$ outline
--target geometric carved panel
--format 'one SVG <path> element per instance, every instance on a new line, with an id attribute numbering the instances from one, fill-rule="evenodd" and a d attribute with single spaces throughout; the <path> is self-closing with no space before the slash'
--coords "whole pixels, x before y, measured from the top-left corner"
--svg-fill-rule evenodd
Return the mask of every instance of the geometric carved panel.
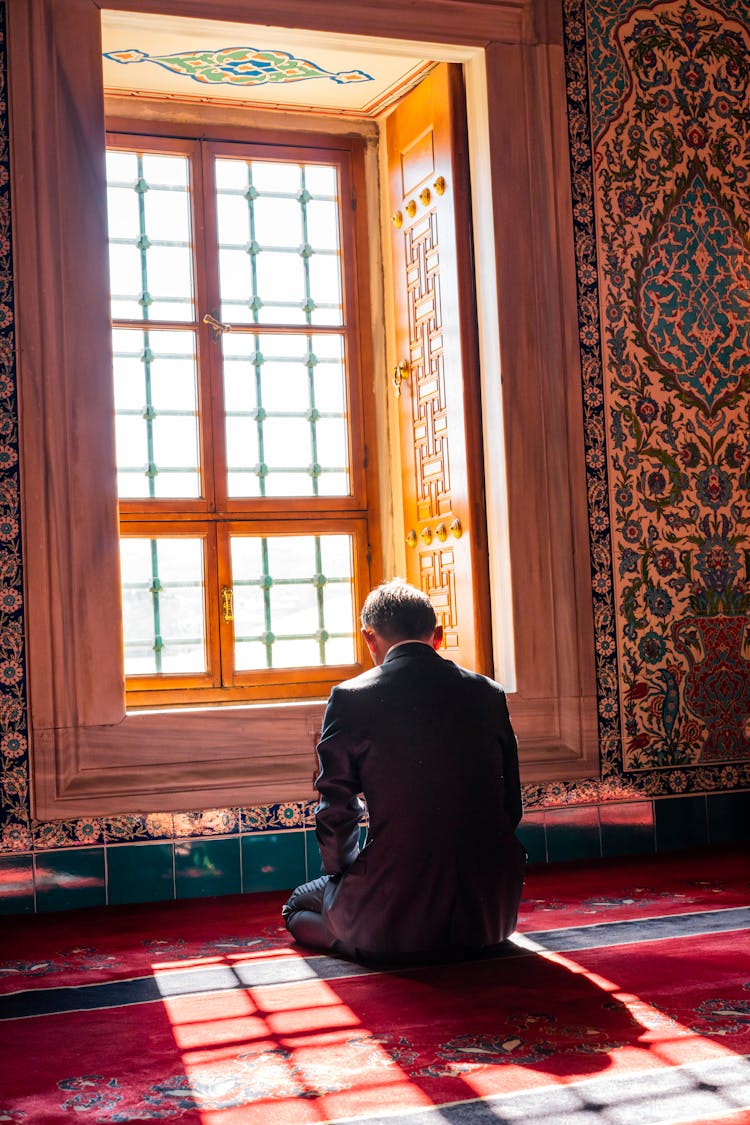
<path id="1" fill-rule="evenodd" d="M 405 257 L 410 359 L 410 376 L 412 380 L 412 411 L 417 517 L 420 522 L 448 514 L 451 507 L 442 322 L 440 294 L 440 265 L 436 210 L 432 208 L 418 219 L 405 233 Z"/>

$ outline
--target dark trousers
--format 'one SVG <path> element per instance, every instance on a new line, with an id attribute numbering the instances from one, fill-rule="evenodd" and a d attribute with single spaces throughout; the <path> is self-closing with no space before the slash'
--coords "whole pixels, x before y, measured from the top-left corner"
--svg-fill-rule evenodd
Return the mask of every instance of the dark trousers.
<path id="1" fill-rule="evenodd" d="M 341 942 L 333 936 L 323 917 L 323 898 L 325 889 L 330 879 L 327 874 L 297 887 L 292 893 L 282 909 L 282 916 L 289 931 L 299 944 L 323 951 L 345 956 L 346 952 Z"/>

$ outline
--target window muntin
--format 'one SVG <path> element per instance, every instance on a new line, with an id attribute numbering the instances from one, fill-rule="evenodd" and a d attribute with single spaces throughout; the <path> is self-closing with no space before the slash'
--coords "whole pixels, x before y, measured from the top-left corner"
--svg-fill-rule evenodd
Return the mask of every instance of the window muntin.
<path id="1" fill-rule="evenodd" d="M 353 360 L 358 353 L 353 297 L 357 284 L 345 262 L 347 169 L 347 156 L 264 147 L 259 155 L 248 145 L 112 137 L 107 157 L 117 461 L 121 524 L 125 670 L 132 699 L 174 702 L 174 689 L 255 697 L 288 682 L 291 695 L 315 692 L 356 669 L 362 658 L 354 608 L 367 586 L 368 557 L 361 408 Z M 192 556 L 190 576 L 182 582 L 164 569 L 172 546 Z M 283 521 L 253 533 L 267 516 Z"/>

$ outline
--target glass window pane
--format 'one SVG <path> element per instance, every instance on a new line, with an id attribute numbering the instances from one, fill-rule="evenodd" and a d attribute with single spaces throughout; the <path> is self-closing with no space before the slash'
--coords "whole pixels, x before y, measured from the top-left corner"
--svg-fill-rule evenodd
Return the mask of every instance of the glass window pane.
<path id="1" fill-rule="evenodd" d="M 111 150 L 106 151 L 106 174 L 108 182 L 132 185 L 138 177 L 138 161 L 136 153 Z"/>
<path id="2" fill-rule="evenodd" d="M 220 246 L 234 245 L 243 246 L 250 241 L 250 212 L 247 201 L 242 195 L 219 195 L 217 197 L 217 217 L 219 242 Z"/>
<path id="3" fill-rule="evenodd" d="M 217 159 L 215 163 L 215 174 L 217 191 L 245 191 L 248 187 L 248 175 L 246 161 L 228 159 Z"/>
<path id="4" fill-rule="evenodd" d="M 317 494 L 320 496 L 347 496 L 351 494 L 350 483 L 348 474 L 323 470 L 318 478 L 318 490 Z"/>
<path id="5" fill-rule="evenodd" d="M 343 419 L 336 419 L 322 418 L 316 423 L 317 447 L 317 462 L 326 469 L 339 469 L 346 468 L 348 462 L 347 441 L 347 429 Z"/>
<path id="6" fill-rule="evenodd" d="M 111 243 L 109 249 L 110 287 L 113 297 L 127 297 L 137 302 L 143 293 L 142 279 L 141 256 L 137 247 L 129 244 Z M 138 317 L 142 316 L 140 305 L 136 304 L 134 316 Z"/>
<path id="7" fill-rule="evenodd" d="M 224 359 L 224 399 L 225 407 L 228 413 L 240 412 L 247 413 L 255 410 L 257 405 L 255 366 L 246 361 L 236 360 L 228 360 Z"/>
<path id="8" fill-rule="evenodd" d="M 181 188 L 187 191 L 189 180 L 189 162 L 187 158 L 179 155 L 159 154 L 146 154 L 142 157 L 143 177 L 150 186 Z"/>
<path id="9" fill-rule="evenodd" d="M 227 465 L 234 470 L 255 468 L 259 461 L 258 452 L 258 428 L 254 419 L 239 417 L 227 417 L 226 422 Z"/>
<path id="10" fill-rule="evenodd" d="M 308 240 L 313 249 L 335 251 L 339 250 L 339 228 L 338 207 L 335 201 L 313 201 L 308 202 L 306 210 L 307 218 Z"/>
<path id="11" fill-rule="evenodd" d="M 146 231 L 151 242 L 178 242 L 189 245 L 191 228 L 189 206 L 189 198 L 186 194 L 170 191 L 151 189 L 144 195 L 145 223 Z"/>
<path id="12" fill-rule="evenodd" d="M 346 393 L 343 364 L 333 364 L 319 361 L 314 370 L 314 384 L 315 404 L 318 410 L 324 413 L 344 414 L 346 406 Z"/>
<path id="13" fill-rule="evenodd" d="M 336 167 L 321 165 L 305 165 L 305 186 L 312 196 L 335 196 L 339 193 L 337 183 L 338 179 Z"/>
<path id="14" fill-rule="evenodd" d="M 270 592 L 270 605 L 273 630 L 277 637 L 282 636 L 313 635 L 318 629 L 318 613 L 317 590 L 313 585 L 305 583 L 291 583 L 286 585 L 272 585 Z"/>
<path id="15" fill-rule="evenodd" d="M 302 210 L 299 203 L 295 198 L 261 197 L 256 200 L 253 208 L 255 223 L 255 238 L 263 246 L 281 246 L 298 248 L 303 241 Z"/>
<path id="16" fill-rule="evenodd" d="M 326 642 L 326 662 L 331 665 L 342 664 L 348 664 L 356 662 L 356 655 L 353 637 L 333 637 Z"/>
<path id="17" fill-rule="evenodd" d="M 125 537 L 121 541 L 121 571 L 123 614 L 125 671 L 127 675 L 141 674 L 200 673 L 206 671 L 203 557 L 203 540 L 183 537 L 154 539 Z"/>
<path id="18" fill-rule="evenodd" d="M 310 407 L 310 384 L 307 367 L 293 362 L 266 360 L 261 369 L 261 389 L 263 408 L 270 412 L 306 410 Z"/>
<path id="19" fill-rule="evenodd" d="M 110 186 L 107 195 L 108 221 L 110 238 L 121 238 L 135 240 L 139 237 L 139 214 L 138 197 L 131 187 L 118 187 Z"/>
<path id="20" fill-rule="evenodd" d="M 306 296 L 304 261 L 297 252 L 288 252 L 260 251 L 257 256 L 257 294 L 263 302 L 280 301 L 287 305 L 305 300 Z"/>
<path id="21" fill-rule="evenodd" d="M 251 301 L 254 294 L 252 281 L 251 262 L 249 256 L 244 250 L 234 249 L 221 249 L 219 254 L 220 284 L 222 301 Z"/>
<path id="22" fill-rule="evenodd" d="M 298 468 L 309 466 L 312 459 L 310 423 L 303 419 L 293 418 L 282 418 L 271 416 L 266 419 L 263 426 L 264 442 L 264 461 L 269 467 Z"/>
<path id="23" fill-rule="evenodd" d="M 273 666 L 277 668 L 288 668 L 314 666 L 320 663 L 318 645 L 314 639 L 297 638 L 293 640 L 278 639 L 273 646 Z"/>
<path id="24" fill-rule="evenodd" d="M 175 298 L 190 300 L 192 293 L 191 258 L 189 249 L 179 247 L 154 245 L 148 253 L 147 276 L 149 294 L 154 299 Z"/>
<path id="25" fill-rule="evenodd" d="M 340 269 L 338 256 L 323 254 L 315 254 L 309 259 L 310 289 L 311 296 L 317 305 L 330 305 L 339 306 L 341 302 Z"/>
<path id="26" fill-rule="evenodd" d="M 353 593 L 352 539 L 349 535 L 292 535 L 259 537 L 232 537 L 231 554 L 235 601 L 235 666 L 239 669 L 317 666 L 353 662 L 355 658 L 355 623 Z"/>
<path id="27" fill-rule="evenodd" d="M 235 667 L 237 671 L 252 671 L 267 668 L 266 649 L 265 643 L 260 642 L 253 642 L 237 641 L 235 645 Z"/>
<path id="28" fill-rule="evenodd" d="M 275 579 L 303 579 L 310 580 L 316 571 L 315 536 L 277 536 L 266 539 L 267 545 L 269 573 Z"/>
<path id="29" fill-rule="evenodd" d="M 261 193 L 269 192 L 295 194 L 301 190 L 301 169 L 300 165 L 292 163 L 267 161 L 252 161 L 252 180 L 254 188 Z"/>
<path id="30" fill-rule="evenodd" d="M 308 497 L 314 495 L 313 479 L 309 472 L 282 472 L 269 469 L 264 481 L 264 495 L 270 497 Z"/>

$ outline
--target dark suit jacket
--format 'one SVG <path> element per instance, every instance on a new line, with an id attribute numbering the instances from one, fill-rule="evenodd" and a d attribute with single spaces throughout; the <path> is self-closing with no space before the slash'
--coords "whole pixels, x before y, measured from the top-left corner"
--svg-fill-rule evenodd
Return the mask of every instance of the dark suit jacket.
<path id="1" fill-rule="evenodd" d="M 320 794 L 316 823 L 324 871 L 335 877 L 325 889 L 323 913 L 331 930 L 344 946 L 362 955 L 411 953 L 453 946 L 487 946 L 505 939 L 514 928 L 523 875 L 524 852 L 513 833 L 522 812 L 516 743 L 501 686 L 440 657 L 428 644 L 409 642 L 391 649 L 382 665 L 336 687 L 331 693 L 318 750 L 321 772 L 316 784 Z M 360 792 L 364 794 L 370 816 L 365 848 L 359 849 Z"/>

